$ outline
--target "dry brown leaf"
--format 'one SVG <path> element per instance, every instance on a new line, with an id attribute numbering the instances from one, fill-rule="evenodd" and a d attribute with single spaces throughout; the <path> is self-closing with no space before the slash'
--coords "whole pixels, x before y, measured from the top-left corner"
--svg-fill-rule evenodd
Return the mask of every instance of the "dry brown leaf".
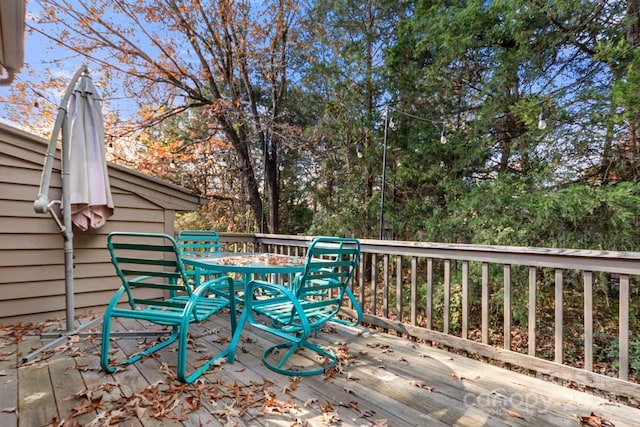
<path id="1" fill-rule="evenodd" d="M 579 419 L 582 425 L 586 425 L 590 427 L 615 427 L 615 425 L 610 421 L 602 417 L 595 414 L 595 413 L 591 412 L 590 416 L 579 416 Z"/>
<path id="2" fill-rule="evenodd" d="M 146 408 L 138 406 L 136 406 L 135 409 L 136 417 L 140 419 L 143 418 L 146 410 Z"/>
<path id="3" fill-rule="evenodd" d="M 289 385 L 290 390 L 296 390 L 298 387 L 300 383 L 301 379 L 301 377 L 297 376 L 290 378 L 290 387 Z"/>
<path id="4" fill-rule="evenodd" d="M 425 381 L 412 380 L 408 382 L 410 383 L 409 384 L 426 390 L 430 392 L 434 392 L 434 388 L 428 385 Z"/>
<path id="5" fill-rule="evenodd" d="M 341 423 L 342 420 L 337 412 L 323 412 L 322 416 L 324 424 L 325 423 L 332 424 L 336 424 Z"/>
<path id="6" fill-rule="evenodd" d="M 506 412 L 508 416 L 516 418 L 525 419 L 523 416 L 516 412 L 511 410 L 507 410 Z"/>

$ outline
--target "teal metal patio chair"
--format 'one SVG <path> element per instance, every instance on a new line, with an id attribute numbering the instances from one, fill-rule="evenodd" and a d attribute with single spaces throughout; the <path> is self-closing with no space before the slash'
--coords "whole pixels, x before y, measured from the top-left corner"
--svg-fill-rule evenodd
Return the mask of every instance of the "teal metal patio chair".
<path id="1" fill-rule="evenodd" d="M 184 256 L 205 256 L 210 253 L 218 253 L 221 249 L 219 234 L 214 230 L 180 230 L 177 235 L 177 240 L 179 248 Z M 206 273 L 190 266 L 187 266 L 186 273 L 188 277 L 193 278 L 196 283 L 202 278 L 209 280 L 214 278 L 221 274 L 216 272 L 209 271 Z"/>
<path id="2" fill-rule="evenodd" d="M 209 252 L 220 252 L 221 248 L 219 234 L 213 230 L 180 230 L 177 235 L 177 240 L 180 248 L 184 255 L 199 255 Z"/>
<path id="3" fill-rule="evenodd" d="M 186 274 L 177 243 L 173 237 L 162 234 L 113 232 L 107 237 L 107 246 L 111 255 L 111 260 L 121 281 L 122 285 L 112 298 L 103 317 L 103 325 L 100 361 L 102 369 L 108 372 L 114 372 L 116 368 L 132 363 L 165 347 L 178 340 L 177 373 L 178 380 L 189 383 L 194 381 L 216 361 L 228 355 L 229 347 L 211 356 L 191 373 L 187 376 L 188 331 L 190 324 L 204 321 L 213 315 L 225 309 L 229 312 L 232 335 L 236 328 L 236 313 L 234 293 L 228 290 L 233 287 L 233 279 L 225 276 L 199 284 L 192 285 Z M 127 360 L 113 367 L 109 359 L 112 321 L 115 318 L 127 318 L 150 322 L 154 324 L 171 327 L 171 335 L 138 353 L 126 356 Z M 127 304 L 120 304 L 122 299 Z"/>
<path id="4" fill-rule="evenodd" d="M 321 373 L 333 367 L 337 362 L 337 357 L 333 351 L 311 342 L 308 339 L 330 321 L 335 321 L 346 298 L 352 301 L 358 319 L 362 319 L 362 310 L 349 289 L 349 283 L 357 266 L 360 249 L 359 241 L 351 238 L 317 237 L 311 242 L 307 254 L 305 271 L 295 278 L 293 285 L 276 283 L 254 279 L 248 283 L 245 299 L 245 307 L 240 323 L 239 331 L 245 321 L 255 327 L 281 338 L 285 341 L 267 348 L 263 354 L 263 361 L 267 367 L 278 373 L 295 376 L 307 376 Z M 302 348 L 308 349 L 313 353 L 309 358 L 312 362 L 311 366 L 298 366 L 289 359 Z M 233 360 L 240 333 L 236 333 L 231 344 L 231 354 L 229 360 Z"/>
<path id="5" fill-rule="evenodd" d="M 177 241 L 183 256 L 191 256 L 202 257 L 212 253 L 219 253 L 221 249 L 219 234 L 214 230 L 183 230 L 177 233 Z M 196 284 L 202 280 L 210 280 L 222 275 L 230 275 L 225 271 L 216 271 L 209 269 L 205 270 L 190 266 L 186 266 L 186 273 Z M 242 292 L 244 288 L 244 283 L 241 277 L 233 276 L 236 290 L 236 302 L 241 303 Z"/>

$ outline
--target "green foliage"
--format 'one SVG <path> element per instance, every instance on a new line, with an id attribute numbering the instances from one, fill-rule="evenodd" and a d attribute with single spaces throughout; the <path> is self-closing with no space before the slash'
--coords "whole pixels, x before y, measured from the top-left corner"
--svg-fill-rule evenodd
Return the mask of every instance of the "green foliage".
<path id="1" fill-rule="evenodd" d="M 640 236 L 637 217 L 635 213 L 640 202 L 640 184 L 626 183 L 596 187 L 577 184 L 558 189 L 546 188 L 529 189 L 521 181 L 499 180 L 473 187 L 468 196 L 451 207 L 455 215 L 451 220 L 463 223 L 467 228 L 470 243 L 485 244 L 603 249 L 634 251 L 640 249 Z"/>

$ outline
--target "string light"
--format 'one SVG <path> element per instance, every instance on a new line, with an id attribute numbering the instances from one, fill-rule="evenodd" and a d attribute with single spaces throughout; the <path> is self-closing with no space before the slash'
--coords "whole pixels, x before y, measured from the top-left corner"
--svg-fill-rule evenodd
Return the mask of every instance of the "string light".
<path id="1" fill-rule="evenodd" d="M 543 111 L 541 111 L 538 117 L 538 129 L 542 130 L 546 129 L 547 125 L 544 115 Z"/>
<path id="2" fill-rule="evenodd" d="M 444 145 L 445 144 L 447 143 L 447 138 L 445 129 L 443 128 L 441 132 L 440 139 L 440 143 Z"/>
<path id="3" fill-rule="evenodd" d="M 171 169 L 175 169 L 176 168 L 176 164 L 174 160 L 172 159 L 171 158 L 169 165 L 169 166 Z"/>

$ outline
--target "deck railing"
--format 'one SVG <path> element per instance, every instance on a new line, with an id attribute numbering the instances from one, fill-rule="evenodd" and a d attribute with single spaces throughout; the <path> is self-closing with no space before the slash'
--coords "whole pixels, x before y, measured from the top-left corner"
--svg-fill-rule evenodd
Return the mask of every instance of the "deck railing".
<path id="1" fill-rule="evenodd" d="M 637 359 L 640 348 L 640 337 L 630 334 L 630 320 L 637 322 L 639 299 L 636 276 L 640 276 L 640 253 L 584 250 L 429 243 L 361 239 L 361 260 L 353 285 L 353 290 L 365 312 L 364 324 L 426 341 L 536 374 L 606 392 L 622 398 L 640 396 L 640 387 L 629 367 L 640 365 Z M 303 255 L 311 237 L 281 235 L 220 233 L 223 244 L 228 250 L 259 251 Z M 608 305 L 617 306 L 617 325 L 608 329 L 617 329 L 617 336 L 601 336 L 596 302 L 605 298 Z M 613 354 L 603 374 L 600 363 L 594 368 L 595 338 L 617 344 L 617 354 Z M 610 290 L 594 300 L 594 290 Z M 571 347 L 567 348 L 568 333 L 583 335 L 571 337 Z M 582 330 L 573 329 L 576 324 L 582 324 Z M 575 342 L 582 342 L 582 348 L 576 348 Z M 617 301 L 610 298 L 617 293 Z M 582 302 L 576 307 L 576 299 Z"/>

